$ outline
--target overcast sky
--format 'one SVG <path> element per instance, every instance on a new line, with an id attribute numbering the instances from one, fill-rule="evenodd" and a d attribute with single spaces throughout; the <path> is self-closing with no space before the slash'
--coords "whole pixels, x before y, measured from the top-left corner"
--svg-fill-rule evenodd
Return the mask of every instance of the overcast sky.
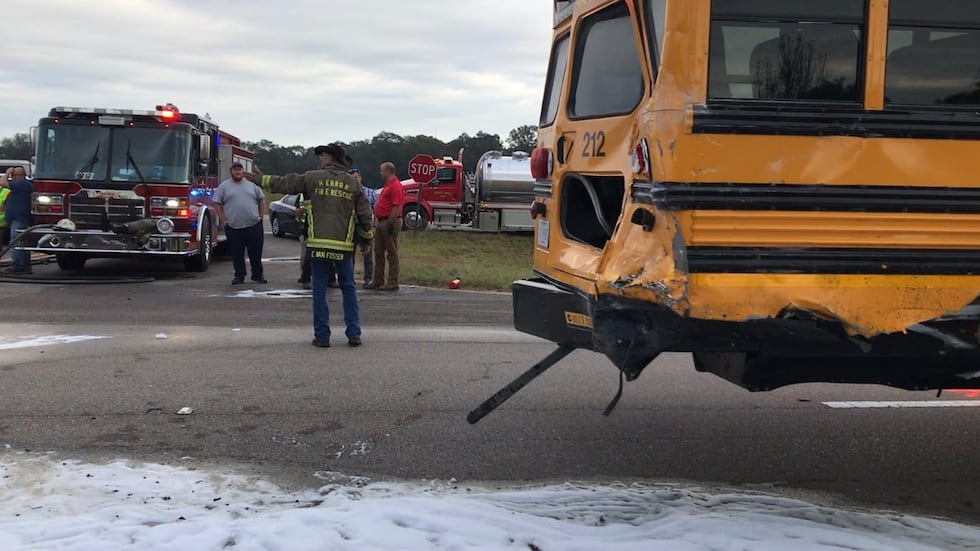
<path id="1" fill-rule="evenodd" d="M 506 137 L 511 128 L 537 121 L 549 50 L 552 2 L 545 0 L 301 0 L 96 0 L 34 0 L 3 3 L 0 20 L 6 28 L 0 59 L 0 138 L 26 131 L 54 105 L 148 109 L 170 101 L 186 112 L 207 113 L 225 130 L 247 140 L 270 139 L 282 145 L 313 145 L 333 140 L 368 139 L 385 130 L 405 135 L 428 134 L 447 141 L 464 132 L 475 134 L 479 129 Z"/>

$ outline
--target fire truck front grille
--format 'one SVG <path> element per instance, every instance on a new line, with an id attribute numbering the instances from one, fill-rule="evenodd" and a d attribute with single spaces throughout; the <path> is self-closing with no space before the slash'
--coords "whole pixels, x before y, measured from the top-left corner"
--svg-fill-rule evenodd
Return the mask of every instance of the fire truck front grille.
<path id="1" fill-rule="evenodd" d="M 120 223 L 143 218 L 145 210 L 145 204 L 143 199 L 109 199 L 107 203 L 105 199 L 90 199 L 83 197 L 76 196 L 71 198 L 69 210 L 69 217 L 77 224 L 84 224 L 99 225 L 103 219 L 103 213 L 107 211 L 109 223 Z"/>

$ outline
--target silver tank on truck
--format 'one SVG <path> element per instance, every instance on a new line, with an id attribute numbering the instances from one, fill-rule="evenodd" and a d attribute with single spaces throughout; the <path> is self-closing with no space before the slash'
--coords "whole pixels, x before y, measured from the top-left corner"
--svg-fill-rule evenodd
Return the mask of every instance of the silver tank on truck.
<path id="1" fill-rule="evenodd" d="M 491 151 L 484 154 L 479 160 L 476 169 L 475 182 L 479 203 L 518 203 L 524 205 L 530 205 L 534 198 L 534 180 L 531 174 L 530 159 L 527 153 L 518 151 L 509 156 L 505 156 L 499 151 Z"/>

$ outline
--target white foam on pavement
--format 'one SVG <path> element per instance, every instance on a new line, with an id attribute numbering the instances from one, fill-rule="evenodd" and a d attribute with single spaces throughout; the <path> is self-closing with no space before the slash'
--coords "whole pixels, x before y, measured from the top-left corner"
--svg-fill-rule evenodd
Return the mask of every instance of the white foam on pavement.
<path id="1" fill-rule="evenodd" d="M 7 350 L 65 344 L 69 344 L 94 340 L 100 340 L 112 338 L 107 336 L 73 335 L 49 335 L 47 336 L 27 336 L 10 338 L 0 337 L 0 350 Z"/>
<path id="2" fill-rule="evenodd" d="M 323 480 L 338 480 L 321 489 L 289 493 L 256 478 L 208 469 L 199 470 L 119 462 L 97 465 L 19 454 L 0 454 L 0 548 L 5 551 L 174 550 L 216 551 L 226 549 L 283 551 L 324 550 L 537 550 L 545 551 L 600 550 L 607 551 L 789 550 L 908 551 L 976 549 L 980 529 L 948 522 L 895 514 L 870 514 L 827 508 L 800 501 L 762 495 L 715 495 L 702 490 L 638 484 L 575 484 L 495 490 L 438 483 L 394 484 L 322 476 Z"/>
<path id="3" fill-rule="evenodd" d="M 255 298 L 278 299 L 307 299 L 312 297 L 312 290 L 292 289 L 278 289 L 265 291 L 245 290 L 239 291 L 229 296 L 229 298 Z"/>

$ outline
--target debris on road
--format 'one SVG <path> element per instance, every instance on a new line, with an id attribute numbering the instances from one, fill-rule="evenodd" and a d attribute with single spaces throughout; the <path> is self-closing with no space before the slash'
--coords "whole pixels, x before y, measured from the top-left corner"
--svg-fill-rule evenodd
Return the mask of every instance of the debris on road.
<path id="1" fill-rule="evenodd" d="M 164 340 L 168 339 L 168 336 L 164 333 L 159 333 L 155 335 L 155 338 L 159 340 Z"/>
<path id="2" fill-rule="evenodd" d="M 177 411 L 177 415 L 190 415 L 194 412 L 193 408 L 189 407 L 183 407 Z"/>

